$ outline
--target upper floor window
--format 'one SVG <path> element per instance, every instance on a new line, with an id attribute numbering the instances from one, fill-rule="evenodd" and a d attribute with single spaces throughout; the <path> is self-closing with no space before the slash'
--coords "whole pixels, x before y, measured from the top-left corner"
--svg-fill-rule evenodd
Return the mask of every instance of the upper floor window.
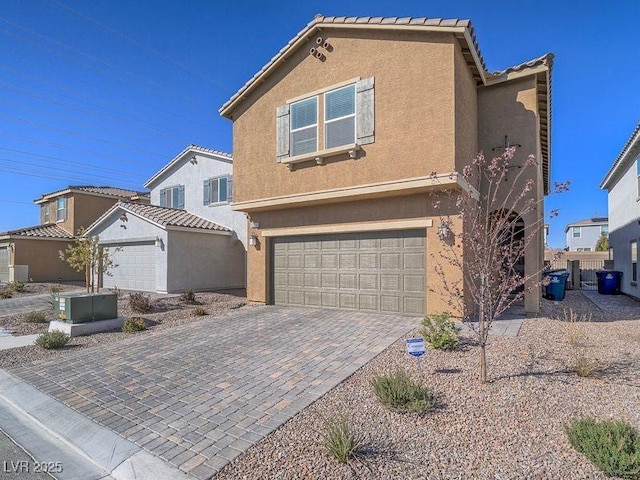
<path id="1" fill-rule="evenodd" d="M 178 186 L 170 187 L 160 190 L 160 206 L 165 207 L 184 209 L 185 203 L 185 190 L 183 185 Z"/>
<path id="2" fill-rule="evenodd" d="M 341 153 L 340 147 L 344 147 L 346 151 L 356 150 L 361 146 L 375 142 L 374 93 L 374 77 L 364 79 L 347 82 L 311 93 L 306 98 L 296 99 L 278 108 L 276 114 L 276 152 L 277 162 L 292 163 L 313 159 L 315 154 L 316 159 Z M 321 105 L 323 111 L 319 112 Z"/>
<path id="3" fill-rule="evenodd" d="M 56 220 L 58 221 L 62 221 L 66 220 L 67 216 L 67 198 L 65 197 L 59 197 L 56 202 L 57 209 Z"/>
<path id="4" fill-rule="evenodd" d="M 224 176 L 205 180 L 203 184 L 203 204 L 206 205 L 222 203 L 228 203 L 232 201 L 233 187 L 233 181 L 231 176 Z"/>
<path id="5" fill-rule="evenodd" d="M 572 227 L 572 234 L 573 238 L 580 238 L 581 236 L 581 227 L 577 226 L 579 227 Z"/>
<path id="6" fill-rule="evenodd" d="M 638 197 L 640 197 L 640 155 L 636 160 L 636 167 L 637 177 Z"/>
<path id="7" fill-rule="evenodd" d="M 600 230 L 601 235 L 603 235 L 608 237 L 609 233 L 609 230 L 607 225 L 602 225 L 600 229 Z"/>
<path id="8" fill-rule="evenodd" d="M 355 85 L 351 85 L 325 93 L 324 123 L 325 127 L 324 137 L 325 147 L 328 149 L 355 143 Z"/>
<path id="9" fill-rule="evenodd" d="M 318 143 L 317 97 L 313 97 L 291 104 L 291 130 L 290 135 L 291 155 L 293 156 L 313 152 L 318 150 L 317 141 Z"/>
<path id="10" fill-rule="evenodd" d="M 50 205 L 51 204 L 47 203 L 43 205 L 44 217 L 44 223 L 49 223 L 50 221 Z"/>

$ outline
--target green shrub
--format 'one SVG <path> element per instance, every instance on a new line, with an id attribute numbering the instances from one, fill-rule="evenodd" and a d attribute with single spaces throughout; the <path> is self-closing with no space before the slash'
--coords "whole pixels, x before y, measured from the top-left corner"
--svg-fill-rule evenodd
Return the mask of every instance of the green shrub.
<path id="1" fill-rule="evenodd" d="M 13 293 L 11 289 L 7 288 L 3 288 L 5 289 L 0 290 L 0 299 L 8 299 L 13 297 Z"/>
<path id="2" fill-rule="evenodd" d="M 140 317 L 131 317 L 126 319 L 122 327 L 122 331 L 128 333 L 132 333 L 146 330 L 146 324 L 144 319 Z"/>
<path id="3" fill-rule="evenodd" d="M 356 457 L 363 446 L 365 437 L 363 433 L 355 430 L 343 416 L 336 419 L 325 419 L 324 431 L 322 433 L 322 444 L 329 454 L 339 462 L 343 464 Z"/>
<path id="4" fill-rule="evenodd" d="M 33 311 L 35 312 L 30 312 L 25 315 L 24 317 L 24 321 L 30 323 L 48 323 L 48 321 L 44 312 L 40 311 Z"/>
<path id="5" fill-rule="evenodd" d="M 39 346 L 45 349 L 55 349 L 60 348 L 67 344 L 70 340 L 70 336 L 63 332 L 58 330 L 54 330 L 43 333 L 36 338 L 35 343 Z"/>
<path id="6" fill-rule="evenodd" d="M 25 283 L 23 282 L 17 281 L 13 281 L 8 283 L 8 289 L 9 289 L 15 292 L 23 292 L 25 289 Z"/>
<path id="7" fill-rule="evenodd" d="M 209 315 L 209 314 L 204 308 L 200 307 L 196 307 L 191 313 L 192 316 L 202 316 Z"/>
<path id="8" fill-rule="evenodd" d="M 429 315 L 422 320 L 422 326 L 421 333 L 426 342 L 430 344 L 432 348 L 439 350 L 454 350 L 459 344 L 459 333 L 461 329 L 452 321 L 448 312 Z"/>
<path id="9" fill-rule="evenodd" d="M 435 403 L 435 397 L 427 388 L 414 383 L 408 375 L 401 371 L 389 376 L 375 376 L 371 382 L 374 392 L 381 403 L 387 406 L 403 412 L 411 412 L 423 414 L 432 409 Z"/>
<path id="10" fill-rule="evenodd" d="M 198 303 L 198 301 L 197 297 L 193 291 L 192 290 L 188 290 L 188 291 L 183 292 L 180 297 L 180 301 L 187 304 L 194 304 Z"/>
<path id="11" fill-rule="evenodd" d="M 630 479 L 640 479 L 640 432 L 630 425 L 622 421 L 615 421 L 607 420 L 598 422 L 590 418 L 575 420 L 565 428 L 570 443 L 575 449 L 583 454 L 606 475 Z"/>
<path id="12" fill-rule="evenodd" d="M 129 295 L 129 303 L 130 307 L 134 312 L 139 313 L 147 313 L 152 309 L 150 296 L 144 294 L 140 292 L 136 292 Z"/>

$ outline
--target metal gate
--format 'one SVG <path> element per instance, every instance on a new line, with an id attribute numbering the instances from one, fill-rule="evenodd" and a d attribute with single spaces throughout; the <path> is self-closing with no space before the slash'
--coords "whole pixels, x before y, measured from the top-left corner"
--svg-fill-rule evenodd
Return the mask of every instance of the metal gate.
<path id="1" fill-rule="evenodd" d="M 597 280 L 596 271 L 604 269 L 604 260 L 580 260 L 580 290 L 597 290 Z"/>

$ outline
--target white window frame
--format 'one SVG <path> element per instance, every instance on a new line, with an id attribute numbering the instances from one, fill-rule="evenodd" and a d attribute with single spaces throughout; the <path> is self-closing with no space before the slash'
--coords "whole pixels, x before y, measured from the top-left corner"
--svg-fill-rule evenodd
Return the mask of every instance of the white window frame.
<path id="1" fill-rule="evenodd" d="M 635 239 L 630 241 L 630 248 L 631 270 L 631 282 L 634 286 L 637 282 L 637 265 L 638 245 L 638 241 L 639 240 Z"/>
<path id="2" fill-rule="evenodd" d="M 639 200 L 640 198 L 640 155 L 637 159 L 636 157 L 636 164 L 637 182 L 637 195 Z"/>
<path id="3" fill-rule="evenodd" d="M 232 175 L 222 175 L 220 176 L 214 177 L 207 179 L 210 183 L 209 188 L 209 203 L 206 205 L 213 206 L 222 205 L 230 203 L 232 196 L 232 181 L 231 183 Z M 220 181 L 225 179 L 226 183 L 226 196 L 222 201 L 220 198 Z M 214 201 L 213 198 L 213 183 L 214 181 L 218 183 L 218 200 Z M 231 185 L 231 193 L 229 189 Z"/>
<path id="4" fill-rule="evenodd" d="M 603 225 L 601 226 L 600 227 L 600 234 L 603 235 L 603 234 L 607 236 L 608 238 L 609 233 L 608 224 L 607 226 Z"/>
<path id="5" fill-rule="evenodd" d="M 67 197 L 59 197 L 56 201 L 56 222 L 62 222 L 66 220 L 67 216 L 67 211 L 68 201 Z M 62 203 L 62 208 L 61 206 Z"/>
<path id="6" fill-rule="evenodd" d="M 185 204 L 181 207 L 174 205 L 174 198 L 179 197 L 180 188 L 184 188 L 184 185 L 173 185 L 175 186 L 166 187 L 160 190 L 165 194 L 165 205 L 160 205 L 168 208 L 185 209 Z M 186 188 L 185 190 L 185 197 L 186 195 Z M 186 204 L 186 197 L 184 200 Z M 178 192 L 175 194 L 174 196 L 174 192 Z"/>
<path id="7" fill-rule="evenodd" d="M 573 226 L 572 229 L 572 238 L 581 238 L 581 227 L 579 226 Z M 576 234 L 577 232 L 577 236 Z"/>
<path id="8" fill-rule="evenodd" d="M 356 87 L 354 82 L 350 84 L 328 91 L 323 94 L 324 109 L 323 124 L 323 142 L 326 149 L 331 148 L 338 148 L 347 145 L 355 144 L 357 136 L 356 112 L 357 108 L 356 103 Z M 351 114 L 329 120 L 327 120 L 327 114 L 328 110 L 327 105 L 327 96 L 332 93 L 352 87 L 353 91 L 353 113 Z M 328 136 L 327 131 L 327 126 L 332 123 L 345 119 L 348 118 L 353 118 L 353 140 L 340 145 L 335 145 L 332 147 L 327 147 L 327 140 Z"/>
<path id="9" fill-rule="evenodd" d="M 45 203 L 44 206 L 44 223 L 49 223 L 50 221 L 50 203 Z"/>
<path id="10" fill-rule="evenodd" d="M 318 151 L 319 147 L 319 107 L 318 95 L 313 96 L 310 96 L 291 103 L 289 107 L 290 109 L 290 129 L 289 133 L 290 151 L 290 156 L 302 155 Z M 296 129 L 293 128 L 293 110 L 295 105 L 311 100 L 314 99 L 316 104 L 316 118 L 315 123 Z M 298 154 L 293 154 L 294 145 L 293 138 L 293 134 L 300 131 L 312 129 L 315 129 L 316 137 L 316 142 L 315 149 L 310 152 L 305 152 Z"/>

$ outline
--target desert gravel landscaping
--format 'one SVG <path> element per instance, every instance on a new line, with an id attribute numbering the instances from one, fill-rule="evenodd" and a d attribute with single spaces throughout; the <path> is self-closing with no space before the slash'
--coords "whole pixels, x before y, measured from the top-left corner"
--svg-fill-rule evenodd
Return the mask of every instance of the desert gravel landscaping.
<path id="1" fill-rule="evenodd" d="M 148 313 L 143 314 L 132 312 L 129 306 L 128 293 L 122 293 L 118 301 L 118 315 L 125 317 L 143 317 L 147 326 L 147 330 L 135 333 L 124 333 L 119 331 L 107 332 L 88 336 L 74 337 L 64 348 L 57 350 L 44 350 L 36 346 L 31 346 L 4 350 L 0 350 L 0 368 L 21 364 L 49 357 L 55 355 L 63 355 L 67 352 L 118 341 L 134 335 L 148 335 L 154 332 L 206 318 L 217 316 L 246 305 L 246 299 L 244 290 L 231 290 L 222 292 L 205 292 L 196 294 L 198 304 L 185 304 L 178 295 L 166 296 L 152 295 L 152 310 Z M 6 328 L 19 335 L 42 333 L 48 329 L 48 324 L 32 324 L 24 321 L 25 314 L 0 316 L 0 326 Z M 203 308 L 209 315 L 201 316 L 192 316 L 192 311 L 198 307 Z M 47 319 L 53 319 L 53 311 L 46 311 Z"/>
<path id="2" fill-rule="evenodd" d="M 325 478 L 418 479 L 499 478 L 597 479 L 606 477 L 570 446 L 563 430 L 565 424 L 575 418 L 590 416 L 600 419 L 623 419 L 640 428 L 640 318 L 629 313 L 601 312 L 579 292 L 569 292 L 565 301 L 557 303 L 544 301 L 543 317 L 525 321 L 517 338 L 493 337 L 488 349 L 489 383 L 482 385 L 478 382 L 478 354 L 468 338 L 456 352 L 427 351 L 420 374 L 414 360 L 406 354 L 403 340 L 397 342 L 347 380 L 222 470 L 216 479 L 292 479 Z M 420 379 L 439 396 L 439 407 L 423 417 L 397 413 L 379 405 L 369 385 L 373 375 L 392 373 L 403 368 L 415 379 Z M 366 433 L 367 443 L 360 459 L 344 466 L 329 457 L 321 447 L 321 434 L 325 418 L 333 418 L 345 414 L 353 425 Z M 578 377 L 573 370 L 575 359 L 581 353 L 591 360 L 598 360 L 599 370 L 591 377 Z M 560 321 L 563 310 L 570 308 L 578 314 L 592 314 L 592 322 L 575 324 Z"/>

